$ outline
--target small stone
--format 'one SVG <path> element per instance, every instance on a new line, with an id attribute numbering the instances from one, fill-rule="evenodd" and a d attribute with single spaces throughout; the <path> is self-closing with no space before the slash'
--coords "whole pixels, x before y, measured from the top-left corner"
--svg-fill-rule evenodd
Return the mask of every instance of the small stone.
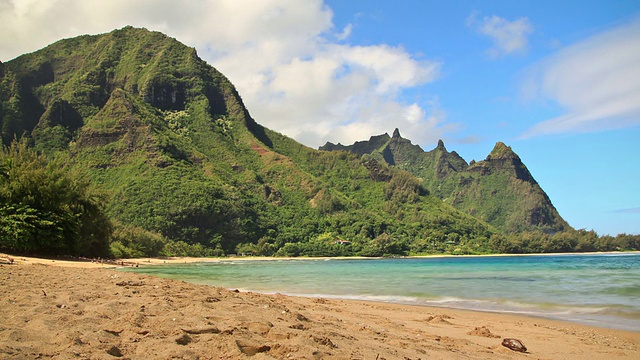
<path id="1" fill-rule="evenodd" d="M 189 335 L 185 334 L 175 340 L 177 344 L 182 345 L 187 345 L 192 342 L 192 338 Z"/>
<path id="2" fill-rule="evenodd" d="M 115 357 L 122 357 L 123 355 L 123 354 L 119 348 L 115 346 L 111 346 L 107 351 L 108 354 Z"/>

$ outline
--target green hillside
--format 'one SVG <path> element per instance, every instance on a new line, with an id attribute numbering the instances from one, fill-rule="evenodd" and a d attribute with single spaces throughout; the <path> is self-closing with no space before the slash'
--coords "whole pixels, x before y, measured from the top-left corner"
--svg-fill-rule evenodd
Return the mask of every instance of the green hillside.
<path id="1" fill-rule="evenodd" d="M 62 40 L 43 49 L 0 64 L 0 130 L 5 149 L 0 160 L 8 165 L 5 177 L 0 178 L 6 189 L 29 171 L 16 157 L 15 140 L 23 144 L 22 153 L 36 152 L 43 163 L 56 159 L 59 169 L 87 181 L 91 190 L 101 195 L 100 208 L 112 226 L 107 240 L 113 256 L 135 256 L 165 254 L 188 255 L 219 255 L 238 252 L 262 255 L 378 255 L 436 252 L 480 253 L 494 250 L 489 240 L 496 232 L 491 226 L 457 210 L 429 194 L 418 179 L 409 173 L 380 161 L 346 153 L 314 150 L 259 125 L 251 118 L 234 86 L 223 75 L 196 56 L 196 51 L 160 33 L 128 27 L 107 34 Z M 64 247 L 33 248 L 22 243 L 15 230 L 21 224 L 17 206 L 3 206 L 0 224 L 0 248 L 18 251 L 41 251 L 55 253 L 96 254 L 77 246 L 72 251 Z M 27 204 L 27 199 L 5 190 L 0 195 L 6 204 Z M 35 201 L 30 205 L 43 222 L 51 220 Z"/>
<path id="2" fill-rule="evenodd" d="M 440 139 L 435 149 L 426 152 L 417 145 L 411 144 L 410 140 L 402 138 L 397 128 L 391 137 L 387 134 L 372 137 L 369 141 L 358 142 L 350 146 L 327 144 L 319 149 L 328 151 L 342 150 L 384 161 L 387 164 L 410 172 L 421 179 L 421 184 L 432 194 L 458 209 L 488 223 L 506 233 L 520 233 L 524 231 L 538 231 L 549 234 L 571 229 L 557 211 L 546 194 L 535 180 L 518 156 L 511 148 L 499 141 L 485 160 L 469 164 L 454 151 L 449 153 Z"/>

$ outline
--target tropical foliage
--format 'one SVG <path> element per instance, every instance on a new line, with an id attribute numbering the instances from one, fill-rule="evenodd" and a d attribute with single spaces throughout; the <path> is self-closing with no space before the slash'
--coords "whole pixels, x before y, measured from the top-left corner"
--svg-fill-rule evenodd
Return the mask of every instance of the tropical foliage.
<path id="1" fill-rule="evenodd" d="M 37 252 L 47 254 L 61 254 L 91 256 L 108 256 L 108 240 L 111 233 L 111 224 L 104 211 L 104 200 L 81 174 L 65 165 L 58 157 L 49 159 L 28 148 L 25 142 L 15 142 L 12 146 L 3 149 L 0 155 L 1 171 L 0 186 L 0 248 L 20 252 Z"/>

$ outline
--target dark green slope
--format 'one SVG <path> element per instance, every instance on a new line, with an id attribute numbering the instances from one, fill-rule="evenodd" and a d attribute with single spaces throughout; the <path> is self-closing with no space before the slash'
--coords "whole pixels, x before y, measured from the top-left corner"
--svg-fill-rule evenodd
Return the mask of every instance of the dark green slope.
<path id="1" fill-rule="evenodd" d="M 539 230 L 548 233 L 571 229 L 557 211 L 549 198 L 530 173 L 517 154 L 513 152 L 511 148 L 499 141 L 485 160 L 474 163 L 464 173 L 460 173 L 458 179 L 460 186 L 451 196 L 448 201 L 457 208 L 492 224 L 508 232 L 519 232 L 533 230 Z"/>
<path id="2" fill-rule="evenodd" d="M 178 253 L 206 248 L 217 249 L 216 253 L 241 251 L 268 255 L 276 253 L 287 255 L 375 255 L 435 251 L 484 252 L 491 250 L 488 240 L 494 232 L 489 226 L 427 194 L 419 180 L 407 172 L 371 158 L 364 162 L 359 156 L 343 152 L 330 153 L 311 149 L 260 125 L 251 118 L 232 84 L 223 75 L 200 59 L 194 50 L 160 33 L 127 27 L 107 34 L 62 40 L 37 52 L 0 64 L 0 126 L 3 142 L 8 145 L 14 138 L 24 137 L 40 152 L 63 157 L 77 170 L 86 174 L 108 197 L 107 212 L 117 228 L 111 248 L 123 252 L 148 254 L 162 248 Z M 337 239 L 352 241 L 350 245 L 335 245 Z"/>
<path id="3" fill-rule="evenodd" d="M 384 161 L 388 164 L 410 172 L 421 179 L 423 186 L 430 192 L 456 208 L 496 227 L 506 232 L 517 232 L 537 230 L 548 233 L 571 229 L 567 223 L 562 219 L 546 194 L 540 187 L 518 156 L 511 148 L 499 142 L 485 160 L 469 164 L 454 151 L 448 152 L 441 139 L 433 150 L 425 152 L 420 147 L 401 137 L 397 128 L 392 137 L 385 135 L 371 137 L 369 142 L 359 142 L 350 146 L 338 146 L 328 143 L 319 149 L 324 150 L 342 150 Z"/>

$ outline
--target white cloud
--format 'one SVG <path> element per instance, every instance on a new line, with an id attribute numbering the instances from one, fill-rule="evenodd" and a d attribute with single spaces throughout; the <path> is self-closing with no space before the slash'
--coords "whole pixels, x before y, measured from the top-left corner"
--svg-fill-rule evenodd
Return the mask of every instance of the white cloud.
<path id="1" fill-rule="evenodd" d="M 640 125 L 640 45 L 640 18 L 632 22 L 598 34 L 581 42 L 563 49 L 551 57 L 531 69 L 523 86 L 523 91 L 527 97 L 549 99 L 557 103 L 566 110 L 565 114 L 539 123 L 527 130 L 521 137 L 528 137 L 551 134 L 600 131 L 631 126 Z"/>
<path id="2" fill-rule="evenodd" d="M 256 119 L 268 126 L 277 122 L 273 127 L 311 146 L 317 146 L 327 141 L 349 143 L 392 130 L 396 127 L 407 130 L 415 124 L 422 124 L 425 130 L 414 133 L 413 141 L 434 141 L 439 132 L 435 127 L 439 123 L 430 123 L 425 110 L 417 104 L 406 104 L 396 99 L 402 89 L 431 81 L 437 73 L 437 64 L 416 61 L 401 49 L 384 46 L 354 47 L 332 44 L 322 44 L 316 50 L 312 58 L 287 60 L 269 69 L 269 75 L 261 77 L 262 81 L 243 88 L 241 82 L 238 86 L 250 105 L 250 110 Z"/>
<path id="3" fill-rule="evenodd" d="M 332 11 L 320 0 L 122 0 L 100 1 L 68 0 L 0 0 L 0 60 L 5 61 L 22 53 L 34 51 L 58 39 L 88 33 L 100 33 L 130 25 L 161 31 L 197 49 L 200 56 L 225 74 L 234 83 L 253 117 L 261 124 L 295 138 L 308 146 L 317 146 L 327 141 L 348 143 L 399 128 L 417 142 L 435 141 L 444 131 L 441 127 L 444 115 L 429 105 L 406 102 L 401 99 L 403 90 L 430 82 L 438 76 L 439 63 L 417 59 L 402 48 L 388 45 L 354 46 L 343 44 L 354 29 L 350 24 L 339 30 L 332 23 Z"/>
<path id="4" fill-rule="evenodd" d="M 472 14 L 467 21 L 468 26 L 473 27 L 477 32 L 490 38 L 493 43 L 493 47 L 488 50 L 489 56 L 494 58 L 506 55 L 524 53 L 528 48 L 528 36 L 533 33 L 533 27 L 529 20 L 525 17 L 510 21 L 495 15 L 478 19 L 476 14 Z"/>
<path id="5" fill-rule="evenodd" d="M 351 34 L 353 30 L 353 26 L 352 24 L 348 24 L 343 30 L 341 33 L 336 35 L 336 39 L 340 41 L 346 40 Z"/>

